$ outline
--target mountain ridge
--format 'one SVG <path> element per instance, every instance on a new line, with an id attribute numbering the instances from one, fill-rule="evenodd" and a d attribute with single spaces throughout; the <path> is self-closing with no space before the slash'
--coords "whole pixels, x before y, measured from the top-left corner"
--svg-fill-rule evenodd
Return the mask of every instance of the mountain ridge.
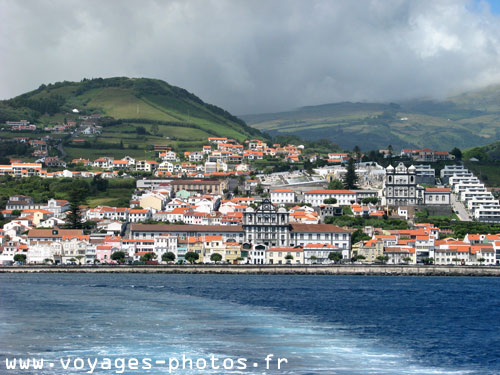
<path id="1" fill-rule="evenodd" d="M 390 103 L 344 102 L 322 104 L 317 106 L 305 106 L 292 110 L 273 113 L 244 115 L 240 117 L 252 126 L 271 135 L 290 134 L 312 140 L 326 138 L 346 149 L 351 149 L 356 145 L 365 150 L 385 148 L 390 144 L 396 149 L 413 147 L 417 148 L 426 147 L 449 151 L 454 147 L 467 148 L 489 144 L 500 138 L 500 85 L 493 85 L 481 90 L 475 90 L 450 97 L 445 100 L 419 99 Z"/>

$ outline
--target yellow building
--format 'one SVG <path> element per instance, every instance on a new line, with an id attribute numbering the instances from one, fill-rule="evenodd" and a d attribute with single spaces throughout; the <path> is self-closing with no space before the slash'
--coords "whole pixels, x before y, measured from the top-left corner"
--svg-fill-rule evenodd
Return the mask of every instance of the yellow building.
<path id="1" fill-rule="evenodd" d="M 194 263 L 199 263 L 204 262 L 204 244 L 201 237 L 197 237 L 191 236 L 187 238 L 187 248 L 186 252 L 193 252 L 199 255 L 199 256 L 198 260 Z"/>
<path id="2" fill-rule="evenodd" d="M 146 209 L 154 209 L 160 212 L 163 208 L 163 203 L 165 200 L 163 197 L 157 194 L 149 194 L 142 196 L 140 199 L 140 207 Z"/>
<path id="3" fill-rule="evenodd" d="M 39 224 L 41 222 L 46 220 L 52 216 L 53 216 L 53 212 L 41 209 L 27 209 L 22 211 L 22 216 L 32 216 L 32 222 L 35 226 Z"/>
<path id="4" fill-rule="evenodd" d="M 241 246 L 239 243 L 235 242 L 226 242 L 224 243 L 225 247 L 225 253 L 223 257 L 223 259 L 227 261 L 232 264 L 238 264 L 240 263 L 241 255 Z"/>
<path id="5" fill-rule="evenodd" d="M 276 265 L 283 264 L 304 264 L 304 253 L 301 247 L 295 248 L 270 248 L 266 250 L 266 264 L 272 264 Z"/>
<path id="6" fill-rule="evenodd" d="M 378 240 L 370 240 L 366 242 L 360 242 L 352 246 L 352 257 L 356 256 L 356 255 L 365 257 L 363 259 L 359 259 L 360 262 L 365 263 L 374 263 L 378 256 L 383 256 L 384 244 L 382 240 L 376 241 Z"/>

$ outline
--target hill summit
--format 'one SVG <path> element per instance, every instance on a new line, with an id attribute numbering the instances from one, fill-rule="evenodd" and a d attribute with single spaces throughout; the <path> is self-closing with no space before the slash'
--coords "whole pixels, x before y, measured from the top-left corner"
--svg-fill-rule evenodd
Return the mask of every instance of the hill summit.
<path id="1" fill-rule="evenodd" d="M 245 122 L 221 108 L 204 102 L 195 95 L 182 88 L 171 85 L 159 79 L 115 77 L 109 78 L 84 79 L 79 82 L 59 82 L 41 86 L 37 89 L 8 100 L 0 101 L 0 122 L 23 119 L 44 124 L 56 123 L 76 114 L 83 115 L 97 112 L 103 116 L 119 120 L 124 124 L 140 124 L 147 128 L 155 123 L 164 137 L 197 140 L 212 136 L 232 137 L 239 140 L 261 135 L 258 130 L 248 127 Z"/>

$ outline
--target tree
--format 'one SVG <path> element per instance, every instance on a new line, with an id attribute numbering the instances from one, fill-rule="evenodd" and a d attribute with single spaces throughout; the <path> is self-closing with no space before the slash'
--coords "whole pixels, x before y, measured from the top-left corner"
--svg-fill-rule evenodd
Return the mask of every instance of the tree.
<path id="1" fill-rule="evenodd" d="M 486 259 L 482 257 L 476 260 L 481 264 L 484 262 L 485 262 Z"/>
<path id="2" fill-rule="evenodd" d="M 460 259 L 456 257 L 452 259 L 453 263 L 454 261 L 456 266 L 460 260 Z"/>
<path id="3" fill-rule="evenodd" d="M 362 255 L 355 255 L 351 258 L 351 262 L 357 262 L 357 261 L 366 259 L 366 257 Z"/>
<path id="4" fill-rule="evenodd" d="M 78 261 L 78 262 L 81 266 L 81 259 L 85 257 L 81 255 L 79 255 L 75 257 Z"/>
<path id="5" fill-rule="evenodd" d="M 452 155 L 454 155 L 456 160 L 461 160 L 463 155 L 461 150 L 459 148 L 455 147 L 455 149 L 454 147 L 450 153 Z"/>
<path id="6" fill-rule="evenodd" d="M 199 254 L 198 254 L 194 252 L 187 252 L 184 257 L 186 261 L 187 261 L 192 264 L 199 259 Z"/>
<path id="7" fill-rule="evenodd" d="M 344 184 L 338 179 L 333 179 L 329 182 L 328 187 L 328 189 L 331 190 L 339 190 L 344 188 Z"/>
<path id="8" fill-rule="evenodd" d="M 212 255 L 211 253 L 210 259 L 211 261 L 216 262 L 220 262 L 222 260 L 222 256 L 221 255 L 217 253 L 213 253 Z"/>
<path id="9" fill-rule="evenodd" d="M 335 252 L 330 252 L 328 256 L 328 259 L 331 261 L 338 262 L 342 260 L 343 258 L 341 253 Z"/>
<path id="10" fill-rule="evenodd" d="M 407 263 L 411 262 L 412 260 L 412 258 L 407 256 L 407 257 L 402 258 L 403 261 Z"/>
<path id="11" fill-rule="evenodd" d="M 15 217 L 19 217 L 21 215 L 21 211 L 16 209 L 17 210 L 12 210 L 11 215 Z"/>
<path id="12" fill-rule="evenodd" d="M 53 260 L 49 258 L 45 258 L 44 261 L 45 264 L 50 264 L 48 263 L 52 264 L 53 262 Z"/>
<path id="13" fill-rule="evenodd" d="M 290 254 L 289 254 L 285 256 L 285 258 L 287 261 L 287 263 L 291 263 L 291 261 L 295 258 Z"/>
<path id="14" fill-rule="evenodd" d="M 335 198 L 328 198 L 324 200 L 323 203 L 326 204 L 335 204 L 337 203 L 337 199 Z"/>
<path id="15" fill-rule="evenodd" d="M 162 259 L 163 262 L 171 262 L 175 261 L 176 256 L 175 255 L 173 252 L 167 252 L 163 254 L 161 259 Z"/>
<path id="16" fill-rule="evenodd" d="M 361 151 L 359 146 L 357 145 L 355 145 L 353 149 L 353 151 L 355 155 L 357 160 L 359 160 L 361 155 Z"/>
<path id="17" fill-rule="evenodd" d="M 369 203 L 373 204 L 377 204 L 379 200 L 377 197 L 366 197 L 368 198 L 364 198 L 360 201 L 364 204 L 369 204 Z"/>
<path id="18" fill-rule="evenodd" d="M 145 254 L 139 259 L 144 262 L 150 261 L 157 258 L 156 254 L 152 252 L 149 252 Z"/>
<path id="19" fill-rule="evenodd" d="M 26 262 L 27 256 L 24 254 L 18 254 L 14 255 L 14 258 L 13 258 L 15 262 L 24 263 Z"/>
<path id="20" fill-rule="evenodd" d="M 255 190 L 256 194 L 261 195 L 263 194 L 264 190 L 261 184 L 260 183 L 256 186 Z"/>
<path id="21" fill-rule="evenodd" d="M 358 229 L 352 233 L 351 239 L 351 243 L 354 244 L 361 241 L 366 241 L 371 239 L 371 237 L 365 234 L 361 229 Z"/>
<path id="22" fill-rule="evenodd" d="M 82 228 L 81 214 L 80 207 L 84 202 L 85 204 L 86 197 L 89 191 L 89 186 L 86 181 L 82 180 L 76 180 L 72 182 L 70 188 L 69 197 L 70 209 L 67 215 L 68 224 L 69 228 L 75 229 Z"/>
<path id="23" fill-rule="evenodd" d="M 388 145 L 388 148 L 387 148 L 391 157 L 392 157 L 393 151 L 393 147 L 392 145 Z"/>
<path id="24" fill-rule="evenodd" d="M 384 264 L 389 260 L 389 257 L 387 255 L 383 256 L 385 255 L 381 255 L 376 257 L 376 260 Z"/>
<path id="25" fill-rule="evenodd" d="M 423 263 L 426 265 L 432 265 L 434 262 L 434 258 L 430 257 L 425 258 L 423 259 Z"/>
<path id="26" fill-rule="evenodd" d="M 157 124 L 153 124 L 151 127 L 151 131 L 153 135 L 154 134 L 156 137 L 159 133 L 159 129 Z"/>
<path id="27" fill-rule="evenodd" d="M 310 257 L 311 262 L 314 263 L 317 261 L 317 257 L 313 255 L 313 256 Z"/>
<path id="28" fill-rule="evenodd" d="M 124 262 L 126 256 L 125 252 L 121 251 L 117 251 L 113 253 L 112 252 L 111 259 L 113 260 L 121 263 Z"/>
<path id="29" fill-rule="evenodd" d="M 139 135 L 146 135 L 146 130 L 143 126 L 139 126 L 137 127 L 136 128 L 136 133 Z"/>
<path id="30" fill-rule="evenodd" d="M 345 176 L 344 183 L 346 189 L 355 189 L 357 186 L 358 178 L 356 174 L 356 169 L 355 162 L 353 158 L 350 158 L 347 165 L 347 171 Z"/>

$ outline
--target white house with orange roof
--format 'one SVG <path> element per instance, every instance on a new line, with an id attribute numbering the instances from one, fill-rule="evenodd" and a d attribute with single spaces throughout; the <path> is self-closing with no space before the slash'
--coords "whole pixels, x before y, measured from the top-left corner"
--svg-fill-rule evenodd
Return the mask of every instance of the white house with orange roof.
<path id="1" fill-rule="evenodd" d="M 388 257 L 387 264 L 416 264 L 417 262 L 416 252 L 415 248 L 407 246 L 392 246 L 388 247 L 384 247 L 383 254 Z"/>
<path id="2" fill-rule="evenodd" d="M 346 153 L 329 153 L 327 159 L 328 162 L 331 163 L 342 163 L 346 162 L 349 158 L 348 154 Z"/>
<path id="3" fill-rule="evenodd" d="M 496 241 L 500 241 L 500 234 L 466 234 L 463 241 L 474 245 L 477 244 L 489 243 L 493 243 Z"/>
<path id="4" fill-rule="evenodd" d="M 130 165 L 129 161 L 127 160 L 113 160 L 109 168 L 115 170 L 124 170 L 129 169 Z"/>
<path id="5" fill-rule="evenodd" d="M 314 224 L 318 224 L 320 220 L 318 213 L 311 207 L 307 206 L 299 207 L 301 206 L 295 206 L 297 207 L 292 207 L 289 211 L 290 223 Z"/>
<path id="6" fill-rule="evenodd" d="M 107 219 L 124 221 L 128 221 L 129 215 L 129 208 L 123 207 L 117 207 L 99 206 L 95 208 L 88 209 L 85 214 L 87 220 L 96 221 L 94 220 Z"/>
<path id="7" fill-rule="evenodd" d="M 200 152 L 197 151 L 193 152 L 184 152 L 184 154 L 185 158 L 191 162 L 198 162 L 202 161 L 205 155 L 203 152 Z"/>
<path id="8" fill-rule="evenodd" d="M 443 240 L 439 240 L 435 242 L 434 259 L 435 264 L 440 265 L 449 265 L 468 264 L 471 247 L 469 243 L 451 238 L 448 238 Z"/>
<path id="9" fill-rule="evenodd" d="M 129 212 L 129 222 L 134 223 L 142 222 L 152 218 L 152 213 L 150 209 L 130 209 Z"/>
<path id="10" fill-rule="evenodd" d="M 24 163 L 18 162 L 16 163 L 11 163 L 11 170 L 14 177 L 27 177 L 36 176 L 40 175 L 42 168 L 42 164 L 40 163 Z"/>
<path id="11" fill-rule="evenodd" d="M 99 168 L 105 169 L 109 169 L 113 164 L 113 159 L 108 157 L 100 157 L 102 158 L 95 159 L 93 163 L 93 166 Z"/>
<path id="12" fill-rule="evenodd" d="M 296 199 L 296 194 L 293 190 L 285 188 L 281 188 L 283 189 L 276 189 L 272 190 L 270 194 L 271 202 L 274 204 L 292 204 L 296 202 L 297 198 Z"/>
<path id="13" fill-rule="evenodd" d="M 225 260 L 225 253 L 226 247 L 224 243 L 222 235 L 206 235 L 201 237 L 203 243 L 204 251 L 203 256 L 204 262 L 211 262 L 210 258 L 212 254 L 217 254 L 221 255 L 222 259 Z"/>
<path id="14" fill-rule="evenodd" d="M 167 151 L 161 152 L 159 153 L 159 157 L 164 161 L 168 161 L 173 162 L 178 161 L 177 153 L 173 151 L 169 150 L 171 151 Z"/>
<path id="15" fill-rule="evenodd" d="M 489 244 L 471 245 L 471 249 L 470 253 L 471 255 L 469 260 L 470 264 L 479 265 L 487 265 L 489 266 L 497 264 L 496 257 L 496 251 L 492 243 Z"/>
<path id="16" fill-rule="evenodd" d="M 441 187 L 426 187 L 424 194 L 424 204 L 429 205 L 450 205 L 450 200 L 451 192 L 450 188 L 446 187 L 447 188 Z"/>

